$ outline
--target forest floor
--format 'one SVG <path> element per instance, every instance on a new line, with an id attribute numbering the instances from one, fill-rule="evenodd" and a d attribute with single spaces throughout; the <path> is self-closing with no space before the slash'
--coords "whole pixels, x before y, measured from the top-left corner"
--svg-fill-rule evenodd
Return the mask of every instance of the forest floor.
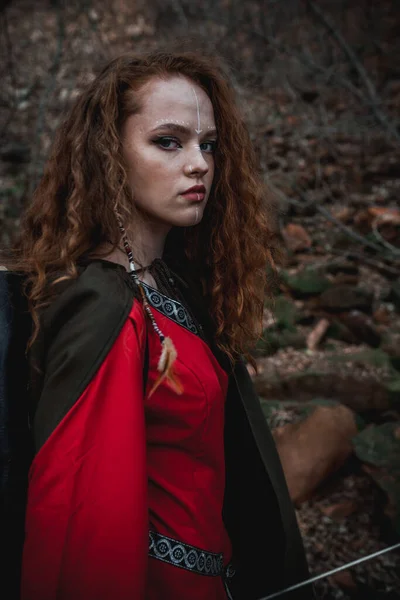
<path id="1" fill-rule="evenodd" d="M 285 252 L 273 293 L 274 299 L 265 305 L 264 332 L 254 352 L 259 368 L 258 375 L 249 367 L 265 413 L 277 441 L 287 425 L 307 427 L 307 420 L 321 418 L 321 428 L 308 429 L 307 446 L 314 449 L 312 457 L 305 452 L 311 484 L 299 493 L 296 510 L 313 576 L 400 542 L 400 324 L 400 145 L 371 116 L 371 110 L 354 103 L 343 89 L 304 71 L 299 79 L 299 63 L 283 52 L 271 57 L 271 47 L 286 47 L 292 31 L 290 27 L 268 44 L 249 22 L 260 17 L 260 2 L 249 2 L 246 17 L 238 13 L 236 22 L 227 8 L 237 4 L 221 1 L 218 19 L 210 2 L 133 3 L 115 0 L 107 7 L 99 0 L 57 8 L 59 3 L 12 1 L 7 10 L 7 32 L 1 40 L 10 59 L 1 105 L 0 202 L 1 245 L 8 244 L 19 225 L 19 215 L 38 178 L 55 130 L 68 106 L 93 76 L 93 67 L 125 51 L 155 48 L 185 31 L 196 29 L 227 59 L 238 76 L 234 83 L 262 168 L 266 183 L 279 208 L 279 228 Z M 400 552 L 394 551 L 315 583 L 318 599 L 400 599 Z M 400 78 L 382 88 L 382 104 L 390 121 L 396 119 L 400 102 Z M 318 459 L 325 452 L 328 457 L 319 479 L 314 477 Z M 348 452 L 341 454 L 343 429 L 347 431 Z M 337 415 L 336 430 L 324 417 Z M 311 23 L 299 17 L 307 31 Z M 347 413 L 336 409 L 345 405 Z"/>

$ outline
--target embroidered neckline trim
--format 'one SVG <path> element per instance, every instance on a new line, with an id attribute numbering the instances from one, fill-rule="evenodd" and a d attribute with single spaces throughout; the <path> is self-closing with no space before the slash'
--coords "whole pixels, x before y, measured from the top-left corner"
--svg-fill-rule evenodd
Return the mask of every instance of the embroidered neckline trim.
<path id="1" fill-rule="evenodd" d="M 173 299 L 146 283 L 142 282 L 146 295 L 148 301 L 151 305 L 153 307 L 176 323 L 182 326 L 192 333 L 199 336 L 199 332 L 193 320 L 184 306 L 177 300 Z"/>

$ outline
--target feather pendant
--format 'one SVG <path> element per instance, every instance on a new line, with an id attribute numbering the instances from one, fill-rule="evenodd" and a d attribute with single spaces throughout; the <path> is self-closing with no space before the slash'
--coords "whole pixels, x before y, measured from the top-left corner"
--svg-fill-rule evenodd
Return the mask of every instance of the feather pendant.
<path id="1" fill-rule="evenodd" d="M 182 394 L 183 390 L 183 386 L 176 374 L 173 365 L 177 356 L 177 352 L 171 338 L 169 337 L 165 337 L 162 343 L 162 352 L 158 364 L 157 369 L 160 373 L 148 395 L 149 399 L 155 391 L 165 378 L 169 386 L 178 394 Z"/>
<path id="2" fill-rule="evenodd" d="M 178 377 L 173 367 L 174 362 L 177 356 L 177 352 L 171 338 L 164 336 L 162 332 L 158 327 L 146 298 L 144 289 L 140 281 L 137 276 L 131 248 L 129 244 L 128 239 L 119 214 L 115 205 L 116 216 L 123 238 L 124 247 L 128 257 L 130 268 L 130 273 L 135 283 L 139 288 L 142 297 L 144 309 L 151 321 L 153 327 L 159 336 L 162 344 L 162 352 L 158 364 L 157 369 L 160 373 L 149 393 L 150 398 L 162 381 L 165 379 L 169 386 L 178 394 L 182 394 L 183 390 L 183 386 Z"/>

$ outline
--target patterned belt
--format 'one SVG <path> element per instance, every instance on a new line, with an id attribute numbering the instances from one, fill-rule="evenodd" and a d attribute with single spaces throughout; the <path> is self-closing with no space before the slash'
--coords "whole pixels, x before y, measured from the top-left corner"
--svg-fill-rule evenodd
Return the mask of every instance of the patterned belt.
<path id="1" fill-rule="evenodd" d="M 223 554 L 208 552 L 194 546 L 179 541 L 153 531 L 149 531 L 149 556 L 176 566 L 202 575 L 211 576 L 222 576 L 227 579 L 232 578 L 235 574 L 235 569 L 231 561 L 224 568 L 223 561 Z"/>

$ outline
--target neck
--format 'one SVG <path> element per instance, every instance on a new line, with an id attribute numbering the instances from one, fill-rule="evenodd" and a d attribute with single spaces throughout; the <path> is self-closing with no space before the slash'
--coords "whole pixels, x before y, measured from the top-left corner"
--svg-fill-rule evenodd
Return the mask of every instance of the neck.
<path id="1" fill-rule="evenodd" d="M 146 268 L 157 258 L 161 259 L 163 255 L 166 238 L 171 226 L 162 223 L 152 222 L 148 219 L 146 220 L 140 219 L 135 229 L 128 227 L 125 231 L 129 245 L 132 251 L 133 259 L 135 265 L 135 269 L 142 269 L 146 272 Z M 91 258 L 100 257 L 124 266 L 127 271 L 130 271 L 129 260 L 123 242 L 122 236 L 119 246 L 113 250 L 111 242 L 107 241 L 98 246 L 95 251 L 90 254 Z"/>
<path id="2" fill-rule="evenodd" d="M 157 258 L 161 259 L 164 252 L 166 238 L 171 226 L 142 219 L 139 226 L 128 228 L 126 230 L 126 234 L 129 245 L 132 250 L 133 258 L 138 267 L 144 267 L 151 264 Z M 123 239 L 120 246 L 123 248 Z"/>

